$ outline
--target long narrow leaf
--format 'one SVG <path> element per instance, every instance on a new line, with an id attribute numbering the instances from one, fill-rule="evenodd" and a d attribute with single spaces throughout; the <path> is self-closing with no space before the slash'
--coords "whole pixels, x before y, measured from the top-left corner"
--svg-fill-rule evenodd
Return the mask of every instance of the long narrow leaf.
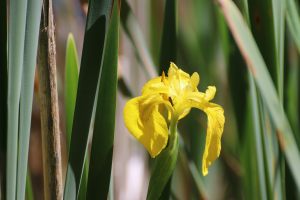
<path id="1" fill-rule="evenodd" d="M 6 147 L 7 117 L 7 75 L 8 77 L 7 70 L 7 6 L 6 2 L 8 1 L 4 0 L 0 2 L 0 164 L 0 199 L 1 197 L 5 198 L 5 173 Z"/>
<path id="2" fill-rule="evenodd" d="M 176 62 L 177 44 L 177 0 L 166 0 L 165 9 L 164 22 L 162 38 L 160 52 L 159 73 L 160 75 L 163 71 L 167 73 L 169 66 L 170 62 Z"/>
<path id="3" fill-rule="evenodd" d="M 296 145 L 294 137 L 289 123 L 287 119 L 282 106 L 278 97 L 265 63 L 261 55 L 250 31 L 237 8 L 231 0 L 218 0 L 219 4 L 224 14 L 230 29 L 238 45 L 247 64 L 250 71 L 254 78 L 258 88 L 264 100 L 271 115 L 273 121 L 277 129 L 277 134 L 278 138 L 281 148 L 285 155 L 290 168 L 293 174 L 298 187 L 300 190 L 300 175 L 298 172 L 298 166 L 300 166 L 300 158 L 299 151 Z"/>
<path id="4" fill-rule="evenodd" d="M 69 200 L 76 199 L 78 196 L 83 169 L 89 131 L 95 99 L 96 92 L 102 60 L 102 56 L 107 28 L 107 21 L 111 10 L 112 0 L 104 0 L 102 1 L 90 0 L 83 47 L 81 64 L 78 85 L 77 95 L 74 116 L 70 148 L 69 159 L 64 194 L 64 198 Z"/>
<path id="5" fill-rule="evenodd" d="M 273 12 L 274 24 L 275 38 L 277 58 L 277 70 L 278 90 L 279 97 L 281 101 L 282 103 L 283 101 L 283 90 L 284 84 L 283 86 L 284 80 L 284 48 L 285 28 L 285 24 L 286 4 L 286 0 L 273 0 Z"/>
<path id="6" fill-rule="evenodd" d="M 25 189 L 27 169 L 28 157 L 29 144 L 30 132 L 31 119 L 32 107 L 33 94 L 34 80 L 34 76 L 36 64 L 37 51 L 39 30 L 41 15 L 42 0 L 34 1 L 36 0 L 28 0 L 27 10 L 25 42 L 24 51 L 23 71 L 22 76 L 22 86 L 20 102 L 20 117 L 19 140 L 18 166 L 17 189 L 17 199 L 22 200 L 25 198 Z"/>
<path id="7" fill-rule="evenodd" d="M 70 144 L 71 138 L 73 121 L 75 106 L 77 92 L 78 80 L 78 68 L 79 68 L 77 52 L 75 41 L 73 35 L 70 33 L 68 37 L 66 51 L 65 77 L 65 105 L 66 111 L 65 109 L 66 117 L 66 131 L 67 139 L 66 137 L 68 150 L 69 151 Z M 85 157 L 85 161 L 84 167 L 83 178 L 80 186 L 78 199 L 83 200 L 85 199 L 87 181 L 88 165 L 88 159 L 89 158 Z"/>
<path id="8" fill-rule="evenodd" d="M 22 71 L 23 59 L 25 35 L 26 14 L 27 6 L 27 0 L 20 1 L 16 0 L 11 0 L 10 3 L 9 19 L 8 56 L 8 97 L 7 101 L 8 107 L 8 116 L 7 139 L 7 171 L 6 175 L 7 187 L 7 199 L 16 199 L 16 189 L 17 167 L 18 141 L 19 119 L 19 103 L 21 88 Z"/>
<path id="9" fill-rule="evenodd" d="M 79 68 L 78 59 L 76 45 L 72 34 L 69 34 L 67 42 L 66 53 L 65 75 L 65 99 L 66 125 L 67 141 L 68 149 L 70 145 L 72 129 L 75 106 L 77 92 L 78 80 L 78 66 Z"/>
<path id="10" fill-rule="evenodd" d="M 258 173 L 259 184 L 261 199 L 265 199 L 264 200 L 268 199 L 269 195 L 267 188 L 267 181 L 269 180 L 266 180 L 265 171 L 264 152 L 262 138 L 261 117 L 259 112 L 258 99 L 256 88 L 253 78 L 253 77 L 249 76 L 251 99 L 252 115 L 254 127 L 255 140 L 255 144 L 256 148 L 255 147 L 257 161 Z"/>
<path id="11" fill-rule="evenodd" d="M 277 76 L 276 72 L 277 66 L 277 59 L 275 38 L 274 25 L 273 17 L 272 0 L 266 0 L 262 1 L 258 0 L 252 0 L 249 4 L 249 13 L 251 25 L 251 30 L 256 43 L 266 64 L 268 70 L 273 80 L 275 85 L 277 86 Z"/>
<path id="12" fill-rule="evenodd" d="M 107 199 L 110 182 L 112 161 L 113 147 L 114 138 L 115 118 L 116 100 L 117 78 L 118 55 L 119 21 L 119 12 L 120 8 L 119 2 L 115 0 L 114 3 L 111 20 L 108 31 L 105 45 L 103 63 L 100 79 L 96 113 L 91 153 L 87 189 L 87 199 Z"/>
<path id="13" fill-rule="evenodd" d="M 289 30 L 290 30 L 297 47 L 297 48 L 300 53 L 300 36 L 299 38 L 300 32 L 300 18 L 299 14 L 297 10 L 297 8 L 295 0 L 286 0 L 287 12 L 287 22 Z"/>
<path id="14" fill-rule="evenodd" d="M 26 181 L 26 200 L 34 200 L 33 190 L 32 186 L 32 182 L 30 173 L 28 171 Z"/>

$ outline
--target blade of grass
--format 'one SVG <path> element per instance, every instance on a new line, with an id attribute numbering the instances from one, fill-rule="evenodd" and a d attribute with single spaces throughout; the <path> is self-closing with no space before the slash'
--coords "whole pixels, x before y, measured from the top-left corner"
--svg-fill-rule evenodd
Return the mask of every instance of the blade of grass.
<path id="1" fill-rule="evenodd" d="M 65 76 L 65 103 L 66 123 L 67 143 L 68 149 L 69 149 L 71 138 L 72 129 L 75 106 L 77 92 L 78 80 L 78 68 L 79 66 L 78 61 L 77 50 L 73 34 L 70 33 L 68 36 L 66 52 Z"/>
<path id="2" fill-rule="evenodd" d="M 69 151 L 70 144 L 72 131 L 73 121 L 77 91 L 78 83 L 78 70 L 79 66 L 78 61 L 78 55 L 76 46 L 74 38 L 72 34 L 70 33 L 68 37 L 66 51 L 65 77 L 65 105 L 66 111 L 65 109 L 66 117 L 66 127 L 67 139 L 66 137 L 68 150 Z M 87 157 L 85 157 L 84 165 L 84 169 L 82 182 L 80 186 L 78 198 L 79 200 L 83 200 L 86 199 L 86 190 L 88 170 L 88 166 L 89 166 Z"/>
<path id="3" fill-rule="evenodd" d="M 258 98 L 255 84 L 252 76 L 250 74 L 249 76 L 250 87 L 251 99 L 252 114 L 253 120 L 255 137 L 255 146 L 258 169 L 259 180 L 259 184 L 261 199 L 265 200 L 267 199 L 271 199 L 270 194 L 267 188 L 267 182 L 265 172 L 265 168 L 264 156 L 265 152 L 263 147 L 262 136 L 261 120 L 262 121 L 260 114 L 258 103 Z"/>
<path id="4" fill-rule="evenodd" d="M 260 187 L 258 187 L 259 183 L 259 181 L 258 162 L 257 164 L 258 158 L 257 153 L 253 153 L 253 149 L 255 149 L 255 135 L 253 134 L 255 130 L 253 119 L 253 107 L 251 103 L 251 91 L 247 90 L 247 102 L 245 116 L 246 114 L 245 125 L 245 132 L 244 130 L 245 137 L 245 142 L 241 145 L 245 148 L 242 148 L 243 151 L 241 155 L 241 160 L 242 162 L 245 175 L 243 177 L 243 188 L 245 195 L 248 199 L 260 199 L 262 195 Z"/>
<path id="5" fill-rule="evenodd" d="M 31 121 L 32 105 L 33 98 L 34 78 L 36 64 L 37 52 L 39 30 L 41 15 L 42 0 L 34 1 L 36 0 L 28 0 L 27 10 L 25 42 L 24 51 L 23 71 L 22 76 L 22 86 L 20 102 L 20 114 L 19 143 L 18 163 L 17 190 L 17 200 L 23 200 L 25 197 L 25 190 L 27 169 L 28 157 L 30 130 Z"/>
<path id="6" fill-rule="evenodd" d="M 25 36 L 26 12 L 27 8 L 27 0 L 20 1 L 16 0 L 10 0 L 9 21 L 9 25 L 8 48 L 8 96 L 7 101 L 8 111 L 7 142 L 7 166 L 6 181 L 7 199 L 16 199 L 17 160 L 18 148 L 18 139 L 19 117 L 19 103 L 21 88 L 22 71 L 23 61 L 24 46 Z"/>
<path id="7" fill-rule="evenodd" d="M 284 58 L 285 52 L 284 54 L 285 46 L 284 42 L 285 40 L 285 27 L 286 5 L 286 1 L 284 0 L 274 0 L 272 1 L 273 5 L 273 14 L 274 22 L 275 40 L 276 44 L 277 62 L 277 88 L 280 102 L 281 102 L 283 106 L 284 101 Z M 275 182 L 276 181 L 275 185 L 276 189 L 275 190 L 277 194 L 274 195 L 278 196 L 282 199 L 286 198 L 285 185 L 285 162 L 284 157 L 280 151 L 279 152 L 277 158 L 280 167 L 281 168 L 276 171 Z M 273 133 L 273 140 L 274 138 L 275 137 Z M 278 147 L 276 147 L 277 151 Z M 278 146 L 278 144 L 275 145 Z M 276 178 L 277 175 L 278 178 Z"/>
<path id="8" fill-rule="evenodd" d="M 287 6 L 286 14 L 287 24 L 293 38 L 296 44 L 298 51 L 299 53 L 300 51 L 300 36 L 299 38 L 300 32 L 300 19 L 299 14 L 297 9 L 297 5 L 295 1 L 296 0 L 286 0 L 286 8 Z"/>
<path id="9" fill-rule="evenodd" d="M 300 131 L 299 122 L 299 111 L 298 113 L 299 107 L 299 71 L 300 73 L 299 66 L 299 58 L 297 54 L 297 50 L 295 45 L 289 40 L 288 45 L 288 62 L 289 60 L 287 67 L 288 65 L 287 84 L 286 97 L 289 101 L 286 102 L 287 106 L 286 104 L 287 115 L 289 119 L 291 125 L 294 132 L 299 134 L 295 134 L 295 137 L 297 141 L 298 147 L 300 147 L 300 140 L 299 129 Z"/>
<path id="10" fill-rule="evenodd" d="M 283 54 L 284 23 L 284 9 L 282 4 L 284 1 L 277 2 L 277 0 L 267 0 L 263 1 L 255 0 L 249 3 L 249 10 L 251 25 L 251 29 L 257 45 L 263 57 L 277 91 L 281 105 L 283 102 Z M 264 165 L 265 180 L 267 197 L 272 199 L 273 192 L 277 196 L 281 197 L 283 196 L 280 184 L 282 181 L 282 174 L 280 173 L 279 167 L 274 167 L 274 163 L 278 163 L 279 158 L 280 156 L 278 152 L 278 141 L 276 141 L 276 137 L 275 130 L 269 120 L 269 115 L 264 113 L 265 107 L 264 103 L 260 103 L 259 112 L 261 127 L 260 137 L 263 144 L 259 143 L 264 147 L 260 153 L 264 155 L 263 158 L 262 165 Z M 261 98 L 258 94 L 258 101 L 261 102 Z"/>
<path id="11" fill-rule="evenodd" d="M 170 62 L 176 62 L 177 44 L 177 0 L 166 0 L 165 9 L 164 20 L 162 38 L 160 49 L 159 75 L 160 73 L 161 75 L 163 71 L 167 72 L 169 68 Z"/>
<path id="12" fill-rule="evenodd" d="M 277 70 L 278 90 L 279 97 L 281 101 L 282 102 L 283 102 L 283 98 L 284 74 L 284 48 L 285 28 L 285 23 L 286 5 L 285 0 L 274 0 L 272 1 L 273 9 L 274 26 L 275 38 L 276 47 L 277 59 Z"/>
<path id="13" fill-rule="evenodd" d="M 298 172 L 298 166 L 300 166 L 300 160 L 299 151 L 295 142 L 294 136 L 289 123 L 287 119 L 282 106 L 278 97 L 265 63 L 260 53 L 251 33 L 248 28 L 240 13 L 232 1 L 228 0 L 218 0 L 219 4 L 224 14 L 227 21 L 229 27 L 237 43 L 248 66 L 249 71 L 250 71 L 254 78 L 257 86 L 263 98 L 266 103 L 268 110 L 277 129 L 277 134 L 278 138 L 281 148 L 284 153 L 287 160 L 289 166 L 293 174 L 296 184 L 300 190 L 300 175 Z"/>
<path id="14" fill-rule="evenodd" d="M 299 117 L 299 82 L 300 71 L 299 68 L 299 55 L 297 47 L 293 40 L 291 36 L 287 38 L 287 43 L 286 48 L 288 61 L 286 65 L 287 66 L 286 79 L 287 80 L 285 94 L 285 99 L 287 99 L 286 104 L 286 108 L 287 116 L 290 122 L 292 128 L 295 134 L 295 138 L 297 142 L 299 149 L 300 147 L 300 140 L 299 129 L 300 131 L 299 122 L 300 122 Z M 295 182 L 292 177 L 290 170 L 286 170 L 286 199 L 299 199 L 299 190 L 297 190 Z"/>
<path id="15" fill-rule="evenodd" d="M 164 1 L 149 1 L 149 16 L 148 14 L 149 21 L 149 25 L 150 39 L 149 41 L 151 57 L 152 57 L 153 61 L 155 64 L 155 66 L 157 66 L 159 61 L 159 51 L 157 51 L 160 47 L 160 40 L 162 32 L 162 27 L 163 29 L 162 23 L 163 23 L 161 19 L 162 19 L 163 15 L 163 7 Z"/>
<path id="16" fill-rule="evenodd" d="M 6 140 L 7 126 L 7 81 L 8 77 L 7 70 L 7 2 L 7 0 L 0 1 L 0 164 L 0 196 L 5 199 L 5 190 L 6 192 L 5 183 L 5 176 L 6 172 L 5 168 L 6 162 L 6 144 L 7 138 Z"/>
<path id="17" fill-rule="evenodd" d="M 257 45 L 263 57 L 272 79 L 276 87 L 278 82 L 276 73 L 277 65 L 277 59 L 275 38 L 274 27 L 273 15 L 272 2 L 271 0 L 266 0 L 262 1 L 258 0 L 252 0 L 249 4 L 249 13 L 251 26 L 251 30 Z"/>
<path id="18" fill-rule="evenodd" d="M 114 5 L 106 39 L 104 53 L 102 69 L 100 77 L 99 90 L 97 100 L 97 104 L 94 127 L 92 142 L 87 189 L 87 199 L 107 199 L 111 174 L 113 147 L 114 138 L 115 118 L 116 100 L 117 78 L 118 55 L 119 31 L 119 21 L 120 1 L 114 1 Z"/>
<path id="19" fill-rule="evenodd" d="M 83 170 L 85 154 L 87 146 L 88 135 L 92 116 L 99 76 L 102 60 L 102 56 L 107 28 L 107 21 L 111 10 L 112 0 L 98 1 L 94 0 L 90 0 L 83 47 L 81 64 L 79 76 L 75 110 L 74 115 L 70 147 L 69 160 L 65 185 L 64 196 L 65 199 L 77 199 Z"/>
<path id="20" fill-rule="evenodd" d="M 26 183 L 26 200 L 34 200 L 34 198 L 32 184 L 30 172 L 28 170 L 27 174 Z M 25 197 L 24 198 L 25 200 Z"/>

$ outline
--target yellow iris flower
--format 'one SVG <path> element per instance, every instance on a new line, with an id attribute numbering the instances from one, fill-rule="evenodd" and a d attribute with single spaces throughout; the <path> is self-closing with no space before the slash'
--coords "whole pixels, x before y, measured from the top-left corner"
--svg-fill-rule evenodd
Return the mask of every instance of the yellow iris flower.
<path id="1" fill-rule="evenodd" d="M 125 124 L 130 132 L 148 151 L 153 158 L 160 154 L 160 153 L 166 146 L 168 142 L 169 134 L 168 128 L 171 122 L 176 123 L 190 112 L 190 108 L 197 108 L 203 111 L 207 114 L 208 121 L 207 128 L 206 143 L 202 163 L 202 171 L 203 175 L 207 175 L 208 169 L 212 162 L 218 158 L 221 150 L 221 138 L 224 126 L 225 120 L 223 108 L 216 104 L 210 102 L 214 97 L 217 89 L 213 86 L 209 86 L 205 93 L 199 92 L 197 88 L 200 80 L 198 73 L 194 72 L 191 76 L 180 69 L 172 62 L 168 71 L 168 78 L 163 72 L 162 76 L 152 79 L 145 84 L 142 90 L 142 95 L 132 99 L 127 102 L 124 109 L 124 118 Z"/>

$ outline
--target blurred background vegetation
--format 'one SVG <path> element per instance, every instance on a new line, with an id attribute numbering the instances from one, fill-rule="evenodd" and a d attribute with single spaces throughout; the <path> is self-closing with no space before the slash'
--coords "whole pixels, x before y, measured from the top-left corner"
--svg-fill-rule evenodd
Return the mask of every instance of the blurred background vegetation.
<path id="1" fill-rule="evenodd" d="M 139 95 L 142 87 L 147 80 L 157 75 L 168 67 L 168 62 L 172 61 L 188 73 L 198 72 L 200 76 L 199 90 L 204 92 L 208 85 L 215 85 L 217 89 L 216 102 L 224 107 L 226 120 L 222 141 L 222 148 L 220 157 L 212 166 L 207 177 L 201 175 L 201 161 L 205 143 L 206 117 L 202 112 L 194 110 L 179 123 L 180 141 L 180 152 L 171 185 L 171 199 L 300 199 L 300 174 L 296 171 L 300 169 L 299 95 L 300 89 L 299 69 L 300 35 L 299 0 L 235 0 L 233 5 L 230 0 L 143 0 L 122 0 L 121 5 L 117 78 L 115 128 L 113 140 L 112 174 L 109 189 L 109 199 L 132 200 L 146 198 L 152 160 L 144 149 L 128 132 L 123 123 L 123 107 L 129 98 Z M 77 89 L 78 73 L 73 80 L 76 84 L 74 90 L 66 73 L 68 62 L 66 52 L 72 48 L 76 69 L 82 60 L 84 35 L 88 9 L 88 1 L 68 0 L 63 1 L 53 0 L 57 58 L 57 83 L 61 138 L 62 172 L 64 181 L 68 163 L 68 146 L 72 145 L 70 139 L 67 104 L 75 100 L 68 99 L 69 92 Z M 39 78 L 35 78 L 28 162 L 28 182 L 32 181 L 32 191 L 27 189 L 27 199 L 43 199 L 43 175 L 42 148 L 39 102 L 38 96 Z M 1 134 L 1 163 L 2 189 L 4 182 L 5 134 Z M 1 66 L 1 96 L 5 85 L 3 75 L 5 69 Z M 67 47 L 68 33 L 73 33 L 74 41 Z M 91 135 L 88 139 L 88 152 L 93 151 Z M 1 39 L 5 32 L 1 21 Z M 96 49 L 99 43 L 89 44 Z M 103 58 L 103 62 L 109 62 L 111 58 Z M 1 4 L 1 19 L 4 12 Z M 1 65 L 6 66 L 1 56 Z M 277 95 L 272 97 L 273 88 Z M 66 91 L 68 83 L 71 87 Z"/>

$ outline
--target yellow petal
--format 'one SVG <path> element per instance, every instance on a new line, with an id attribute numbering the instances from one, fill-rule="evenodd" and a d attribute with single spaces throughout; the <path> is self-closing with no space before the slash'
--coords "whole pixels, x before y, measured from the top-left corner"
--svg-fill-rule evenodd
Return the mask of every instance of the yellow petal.
<path id="1" fill-rule="evenodd" d="M 167 123 L 165 119 L 159 111 L 159 105 L 162 101 L 159 95 L 154 95 L 150 96 L 142 96 L 134 98 L 127 102 L 124 109 L 124 118 L 125 124 L 129 131 L 148 151 L 152 157 L 155 157 L 166 147 L 168 139 L 168 130 Z"/>
<path id="2" fill-rule="evenodd" d="M 221 138 L 223 131 L 225 120 L 223 108 L 217 104 L 209 103 L 208 107 L 204 109 L 204 111 L 207 115 L 208 122 L 207 126 L 206 143 L 202 161 L 202 171 L 203 175 L 207 175 L 209 166 L 219 157 L 221 148 Z"/>
<path id="3" fill-rule="evenodd" d="M 190 100 L 185 103 L 185 107 L 194 107 L 203 110 L 207 115 L 207 126 L 206 141 L 205 148 L 202 160 L 202 171 L 203 175 L 208 175 L 208 169 L 212 162 L 216 160 L 219 156 L 221 148 L 221 138 L 223 131 L 225 121 L 224 112 L 223 108 L 217 104 L 211 103 L 207 100 L 211 100 L 215 94 L 215 87 L 209 87 L 206 93 L 195 92 L 191 94 L 188 98 Z"/>
<path id="4" fill-rule="evenodd" d="M 214 86 L 208 86 L 208 87 L 205 93 L 205 99 L 208 101 L 212 100 L 214 98 L 216 91 L 216 87 Z"/>
<path id="5" fill-rule="evenodd" d="M 194 72 L 191 77 L 191 84 L 193 88 L 197 89 L 197 87 L 200 81 L 200 77 L 198 73 L 196 72 Z"/>
<path id="6" fill-rule="evenodd" d="M 143 87 L 142 91 L 142 95 L 146 95 L 163 93 L 168 93 L 168 87 L 162 81 L 162 77 L 160 76 L 161 77 L 154 78 L 148 81 Z"/>

